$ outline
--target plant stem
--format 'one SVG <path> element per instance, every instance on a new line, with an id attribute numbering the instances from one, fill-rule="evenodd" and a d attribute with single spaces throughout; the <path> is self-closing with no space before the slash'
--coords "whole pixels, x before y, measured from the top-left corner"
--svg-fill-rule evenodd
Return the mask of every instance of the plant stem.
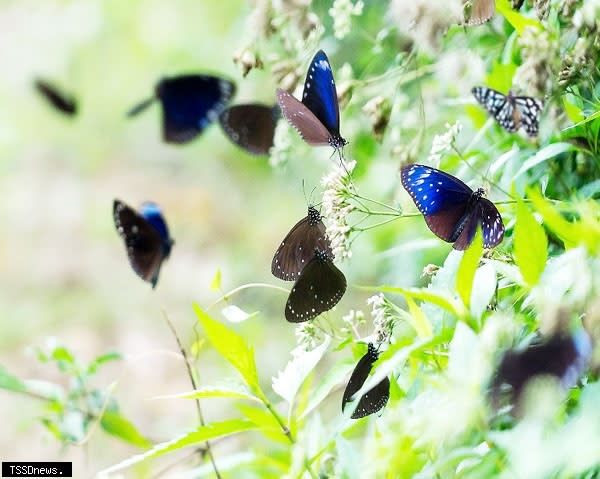
<path id="1" fill-rule="evenodd" d="M 247 289 L 254 288 L 265 288 L 278 290 L 289 294 L 290 291 L 282 287 L 265 283 L 249 283 L 242 285 L 235 288 L 226 293 L 218 299 L 205 310 L 209 311 L 218 304 L 229 299 L 229 297 L 235 294 L 240 291 Z"/>

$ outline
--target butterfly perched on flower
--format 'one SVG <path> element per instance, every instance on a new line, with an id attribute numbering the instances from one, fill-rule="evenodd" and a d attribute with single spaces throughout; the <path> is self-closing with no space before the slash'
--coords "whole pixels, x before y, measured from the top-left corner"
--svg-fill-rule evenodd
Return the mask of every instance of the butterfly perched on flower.
<path id="1" fill-rule="evenodd" d="M 160 209 L 155 203 L 149 202 L 143 203 L 139 212 L 119 200 L 115 199 L 113 203 L 113 217 L 117 231 L 124 240 L 130 264 L 138 276 L 151 283 L 153 288 L 157 285 L 161 263 L 169 257 L 174 242 L 169 234 L 168 228 Z"/>
<path id="2" fill-rule="evenodd" d="M 493 89 L 485 87 L 474 87 L 471 91 L 476 99 L 496 120 L 502 128 L 509 132 L 514 132 L 521 128 L 523 128 L 529 136 L 533 137 L 538 134 L 539 126 L 539 118 L 544 104 L 539 100 L 532 97 L 524 96 L 514 96 L 510 91 L 507 96 Z"/>
<path id="3" fill-rule="evenodd" d="M 155 89 L 155 95 L 130 109 L 127 115 L 131 117 L 136 115 L 144 110 L 156 100 L 160 101 L 163 112 L 163 137 L 165 142 L 180 144 L 187 143 L 203 132 L 210 124 L 216 121 L 228 105 L 236 90 L 235 86 L 231 81 L 215 76 L 195 74 L 197 75 L 185 75 L 161 79 Z"/>
<path id="4" fill-rule="evenodd" d="M 329 145 L 336 149 L 342 148 L 348 142 L 340 135 L 340 117 L 337 93 L 329 60 L 323 51 L 319 50 L 311 61 L 304 85 L 302 101 L 298 100 L 289 93 L 281 89 L 277 89 L 277 100 L 283 114 L 288 121 L 308 144 L 316 146 Z"/>
<path id="5" fill-rule="evenodd" d="M 346 290 L 347 284 L 345 276 L 333 263 L 332 259 L 325 250 L 313 250 L 312 259 L 304 266 L 289 295 L 285 309 L 286 321 L 294 323 L 309 321 L 322 313 L 331 309 L 339 302 Z"/>
<path id="6" fill-rule="evenodd" d="M 288 281 L 296 281 L 305 267 L 315 257 L 315 249 L 325 253 L 329 258 L 333 259 L 333 254 L 330 247 L 330 242 L 327 236 L 325 226 L 318 210 L 312 206 L 309 206 L 307 216 L 300 220 L 289 232 L 283 240 L 275 253 L 272 261 L 271 270 L 272 274 L 276 277 Z"/>
<path id="7" fill-rule="evenodd" d="M 280 117 L 280 108 L 276 105 L 272 106 L 260 104 L 241 104 L 232 106 L 227 108 L 220 114 L 219 119 L 220 124 L 227 137 L 234 143 L 249 153 L 255 155 L 264 155 L 268 154 L 270 149 L 273 145 L 273 141 L 275 129 L 277 122 Z"/>
<path id="8" fill-rule="evenodd" d="M 342 404 L 342 411 L 344 411 L 346 404 L 352 400 L 354 394 L 360 390 L 370 374 L 373 365 L 379 356 L 379 352 L 372 343 L 369 343 L 367 352 L 359 361 L 354 369 L 343 395 Z M 387 404 L 389 398 L 390 386 L 389 378 L 385 377 L 376 385 L 362 396 L 359 400 L 351 417 L 353 419 L 361 418 L 377 412 Z"/>
<path id="9" fill-rule="evenodd" d="M 45 80 L 39 78 L 35 80 L 34 85 L 37 91 L 57 110 L 68 116 L 74 116 L 77 112 L 77 102 L 73 96 L 65 93 L 57 88 L 56 86 Z"/>
<path id="10" fill-rule="evenodd" d="M 483 244 L 485 248 L 492 248 L 500 244 L 504 235 L 504 227 L 500 213 L 492 202 L 483 197 L 483 188 L 474 191 L 462 181 L 451 175 L 435 168 L 417 164 L 410 164 L 401 168 L 401 182 L 422 214 L 430 230 L 444 241 L 452 243 L 455 250 L 464 250 L 471 244 L 478 226 L 481 225 L 483 236 Z"/>

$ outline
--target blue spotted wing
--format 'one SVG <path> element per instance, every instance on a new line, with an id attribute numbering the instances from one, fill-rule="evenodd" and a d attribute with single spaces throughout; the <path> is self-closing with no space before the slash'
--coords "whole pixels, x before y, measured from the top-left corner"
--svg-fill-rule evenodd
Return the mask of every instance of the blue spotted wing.
<path id="1" fill-rule="evenodd" d="M 256 155 L 267 155 L 270 149 L 273 145 L 273 141 L 276 124 L 280 116 L 280 110 L 278 106 L 270 106 L 259 104 L 243 104 L 232 106 L 224 110 L 219 117 L 220 125 L 227 136 L 232 142 L 251 154 Z"/>
<path id="2" fill-rule="evenodd" d="M 292 289 L 288 298 L 285 309 L 285 316 L 288 321 L 294 323 L 309 321 L 320 314 L 333 308 L 339 301 L 345 292 L 347 285 L 346 279 L 342 272 L 335 266 L 326 252 L 317 250 L 313 253 L 313 257 L 303 269 Z"/>
<path id="3" fill-rule="evenodd" d="M 121 201 L 115 199 L 113 205 L 113 217 L 117 231 L 124 240 L 130 264 L 138 276 L 151 283 L 153 288 L 157 285 L 161 263 L 169 257 L 173 243 L 170 237 L 167 225 L 158 206 L 154 203 L 144 203 L 138 212 Z"/>
<path id="4" fill-rule="evenodd" d="M 34 85 L 38 92 L 57 110 L 68 116 L 74 116 L 77 112 L 77 103 L 74 97 L 60 90 L 53 84 L 45 80 L 39 78 L 35 80 Z"/>
<path id="5" fill-rule="evenodd" d="M 309 67 L 304 85 L 303 97 L 301 102 L 284 90 L 277 89 L 277 100 L 283 114 L 290 123 L 307 143 L 317 146 L 322 145 L 330 145 L 337 149 L 343 147 L 347 142 L 340 134 L 340 121 L 339 108 L 336 89 L 330 64 L 326 54 L 320 49 L 313 58 Z"/>
<path id="6" fill-rule="evenodd" d="M 235 92 L 235 84 L 223 78 L 207 75 L 184 75 L 175 77 L 162 79 L 156 86 L 155 97 L 160 101 L 163 112 L 163 137 L 166 142 L 181 144 L 189 142 L 204 131 L 210 124 L 216 121 L 227 106 Z M 155 98 L 150 98 L 135 106 L 128 112 L 128 116 L 134 116 L 144 110 L 153 102 Z"/>
<path id="7" fill-rule="evenodd" d="M 289 232 L 284 239 L 275 253 L 272 261 L 271 270 L 272 274 L 276 277 L 288 281 L 294 281 L 298 279 L 304 268 L 314 257 L 316 250 L 322 251 L 331 259 L 333 259 L 333 254 L 330 247 L 330 242 L 327 236 L 325 227 L 320 214 L 313 206 L 310 206 L 306 217 L 300 220 Z"/>
<path id="8" fill-rule="evenodd" d="M 380 355 L 372 343 L 368 343 L 368 352 L 359 360 L 352 374 L 344 392 L 342 402 L 342 411 L 344 411 L 346 404 L 352 400 L 354 394 L 360 390 L 370 374 L 373 365 Z M 386 377 L 361 397 L 351 417 L 355 420 L 377 412 L 387 404 L 389 398 L 390 384 L 389 378 Z"/>
<path id="9" fill-rule="evenodd" d="M 504 234 L 504 227 L 501 216 L 494 204 L 483 197 L 483 189 L 475 191 L 459 179 L 440 170 L 422 165 L 412 164 L 402 167 L 401 172 L 401 183 L 410 195 L 418 209 L 424 216 L 425 221 L 432 232 L 445 241 L 452 243 L 454 248 L 458 250 L 464 250 L 469 246 L 475 234 L 478 224 L 482 227 L 484 248 L 492 248 L 496 246 L 502 241 Z"/>
<path id="10" fill-rule="evenodd" d="M 522 96 L 514 96 L 511 92 L 507 95 L 487 87 L 473 87 L 472 93 L 476 99 L 496 120 L 502 128 L 509 132 L 514 132 L 522 127 L 528 135 L 533 137 L 537 135 L 539 128 L 539 119 L 543 106 L 542 102 L 532 97 Z"/>

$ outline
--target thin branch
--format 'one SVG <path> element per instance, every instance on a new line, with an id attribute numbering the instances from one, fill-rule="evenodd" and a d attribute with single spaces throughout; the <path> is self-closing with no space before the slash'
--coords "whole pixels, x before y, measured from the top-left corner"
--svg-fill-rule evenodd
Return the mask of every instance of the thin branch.
<path id="1" fill-rule="evenodd" d="M 287 289 L 279 286 L 273 285 L 266 283 L 247 283 L 231 290 L 223 295 L 207 308 L 207 312 L 218 304 L 229 299 L 233 295 L 240 291 L 247 289 L 254 288 L 265 288 L 278 290 L 289 294 L 290 291 Z"/>

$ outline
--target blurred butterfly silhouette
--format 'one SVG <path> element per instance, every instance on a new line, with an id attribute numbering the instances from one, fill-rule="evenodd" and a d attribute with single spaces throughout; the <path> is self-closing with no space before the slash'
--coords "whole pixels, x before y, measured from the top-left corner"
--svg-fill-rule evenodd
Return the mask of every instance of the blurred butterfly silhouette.
<path id="1" fill-rule="evenodd" d="M 340 134 L 340 121 L 339 108 L 336 89 L 330 64 L 326 54 L 320 49 L 314 57 L 311 62 L 304 85 L 302 101 L 298 100 L 289 93 L 281 89 L 277 89 L 277 100 L 283 114 L 288 121 L 306 142 L 313 146 L 329 145 L 338 150 L 348 143 Z"/>
<path id="2" fill-rule="evenodd" d="M 540 114 L 543 108 L 543 103 L 539 100 L 526 96 L 514 96 L 511 91 L 506 95 L 487 87 L 474 87 L 471 91 L 476 99 L 496 120 L 502 128 L 509 132 L 514 132 L 522 127 L 529 136 L 533 137 L 537 135 L 539 128 L 539 120 Z"/>
<path id="3" fill-rule="evenodd" d="M 270 149 L 273 145 L 273 140 L 276 124 L 280 116 L 280 111 L 278 105 L 270 106 L 259 104 L 239 104 L 225 109 L 219 116 L 220 125 L 227 136 L 232 142 L 253 155 L 267 155 Z"/>
<path id="4" fill-rule="evenodd" d="M 362 396 L 358 402 L 354 411 L 351 416 L 352 420 L 364 417 L 377 412 L 387 404 L 389 398 L 390 386 L 389 378 L 385 378 Z M 372 343 L 369 343 L 367 352 L 359 361 L 352 374 L 344 392 L 342 402 L 342 413 L 346 406 L 346 404 L 352 400 L 355 393 L 359 391 L 367 379 L 374 363 L 379 358 L 379 353 Z"/>
<path id="5" fill-rule="evenodd" d="M 155 95 L 137 105 L 128 111 L 127 115 L 131 117 L 137 115 L 158 99 L 162 105 L 163 115 L 163 137 L 165 142 L 170 143 L 183 144 L 192 140 L 201 133 L 212 123 L 216 121 L 227 106 L 235 92 L 236 88 L 233 83 L 223 78 L 207 75 L 183 75 L 170 78 L 165 78 L 159 81 L 155 89 Z"/>
<path id="6" fill-rule="evenodd" d="M 518 401 L 528 382 L 535 377 L 550 376 L 557 378 L 563 388 L 567 389 L 575 386 L 577 382 L 585 370 L 591 357 L 592 347 L 591 339 L 585 330 L 581 329 L 572 335 L 563 333 L 556 334 L 537 344 L 529 345 L 525 350 L 511 350 L 505 353 L 494 375 L 490 389 L 493 399 L 497 401 L 502 391 L 508 388 L 512 402 Z"/>
<path id="7" fill-rule="evenodd" d="M 347 285 L 345 276 L 333 263 L 331 258 L 325 251 L 317 250 L 313 252 L 313 257 L 303 269 L 292 289 L 288 298 L 285 309 L 285 316 L 288 322 L 296 323 L 311 320 L 320 314 L 333 308 L 339 301 L 345 292 Z"/>
<path id="8" fill-rule="evenodd" d="M 56 86 L 45 80 L 39 78 L 35 80 L 34 85 L 37 91 L 57 110 L 68 116 L 74 116 L 77 112 L 77 104 L 75 98 L 71 95 L 69 95 L 59 90 Z"/>
<path id="9" fill-rule="evenodd" d="M 440 238 L 447 242 L 453 243 L 454 249 L 464 250 L 471 244 L 479 223 L 482 228 L 484 248 L 492 248 L 496 246 L 502 241 L 504 234 L 504 227 L 501 216 L 494 204 L 482 196 L 485 191 L 481 188 L 474 191 L 459 179 L 440 170 L 419 164 L 410 164 L 401 168 L 401 182 L 422 214 L 430 230 Z"/>
<path id="10" fill-rule="evenodd" d="M 169 234 L 168 228 L 160 209 L 155 203 L 149 202 L 142 204 L 139 213 L 121 201 L 115 199 L 113 205 L 113 213 L 115 225 L 118 233 L 124 239 L 130 264 L 138 276 L 151 283 L 153 288 L 156 286 L 162 262 L 168 258 L 174 243 Z"/>
<path id="11" fill-rule="evenodd" d="M 327 236 L 325 226 L 322 221 L 321 215 L 313 206 L 309 206 L 307 216 L 299 221 L 289 232 L 284 239 L 275 253 L 272 261 L 271 270 L 272 274 L 276 277 L 288 281 L 293 281 L 297 280 L 305 267 L 315 256 L 315 250 L 321 251 L 325 253 L 327 257 L 333 259 L 333 254 L 330 247 L 330 242 Z"/>
<path id="12" fill-rule="evenodd" d="M 474 26 L 482 24 L 488 21 L 492 18 L 495 13 L 495 0 L 472 0 L 470 7 L 470 9 L 465 16 L 468 18 L 464 22 L 465 25 L 470 26 Z"/>

